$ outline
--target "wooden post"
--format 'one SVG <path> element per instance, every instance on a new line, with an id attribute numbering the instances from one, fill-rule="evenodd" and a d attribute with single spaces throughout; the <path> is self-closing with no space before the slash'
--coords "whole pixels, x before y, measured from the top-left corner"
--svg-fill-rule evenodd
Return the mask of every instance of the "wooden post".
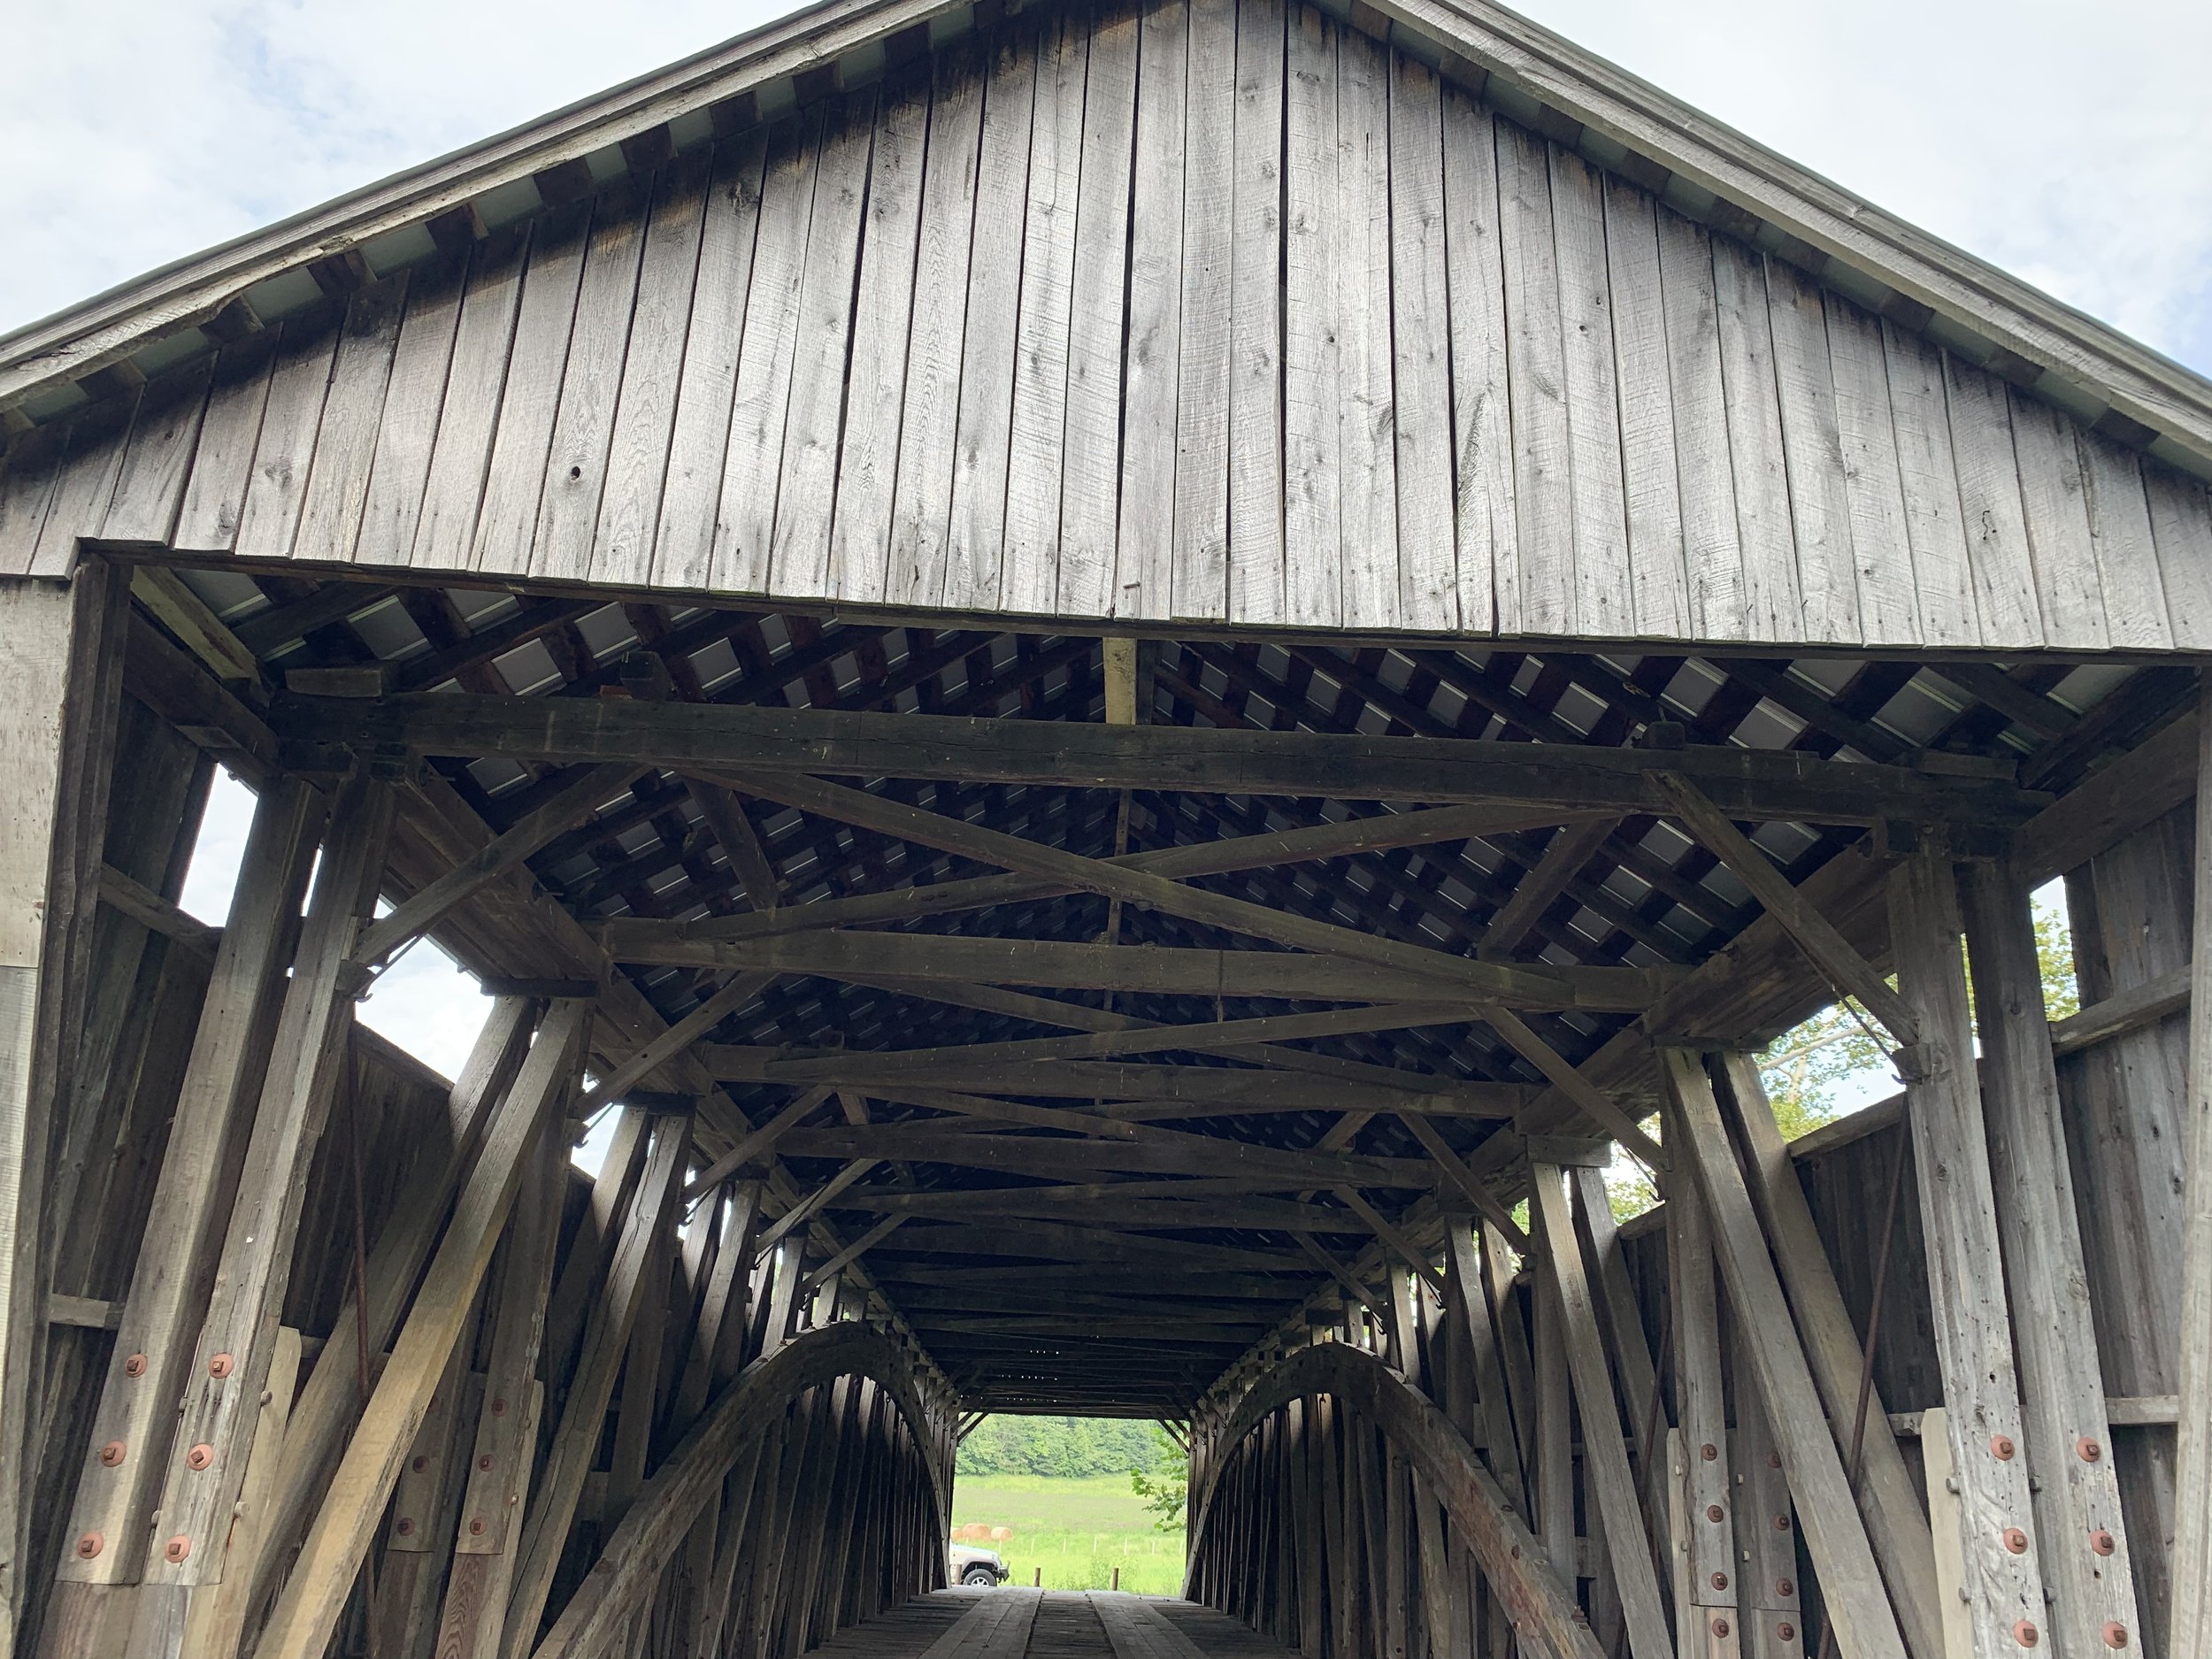
<path id="1" fill-rule="evenodd" d="M 1670 1303 L 1672 1316 L 1675 1391 L 1679 1425 L 1674 1440 L 1680 1465 L 1671 1472 L 1679 1494 L 1677 1553 L 1681 1592 L 1676 1610 L 1681 1654 L 1716 1656 L 1732 1651 L 1727 1638 L 1739 1621 L 1736 1491 L 1731 1479 L 1717 1288 L 1710 1227 L 1694 1180 L 1678 1183 L 1665 1207 Z M 1677 1121 L 1671 1121 L 1669 1141 L 1678 1142 L 1686 1133 Z M 1756 1409 L 1747 1395 L 1738 1395 L 1738 1413 Z"/>
<path id="2" fill-rule="evenodd" d="M 1728 1444 L 1735 1484 L 1742 1648 L 1747 1659 L 1803 1659 L 1805 1639 L 1790 1492 L 1775 1439 L 1755 1390 L 1740 1385 L 1735 1391 L 1736 1425 Z M 1747 1380 L 1751 1371 L 1743 1333 L 1738 1328 L 1732 1345 L 1734 1377 Z"/>
<path id="3" fill-rule="evenodd" d="M 1982 1048 L 1982 1102 L 1986 1117 L 1993 1189 L 2008 1280 L 2032 1289 L 2019 1300 L 2012 1326 L 2019 1361 L 2039 1559 L 2051 1593 L 2054 1645 L 2062 1655 L 2093 1657 L 2141 1640 L 2131 1561 L 2062 1115 L 2028 888 L 2001 865 L 1970 866 L 1962 880 L 1969 952 Z"/>
<path id="4" fill-rule="evenodd" d="M 9 1173 L 0 1212 L 0 1659 L 11 1655 L 27 1586 L 21 1581 L 29 1542 L 29 1489 L 39 1458 L 34 1404 L 45 1364 L 49 1235 L 45 1210 L 58 1101 L 71 1074 L 84 1018 L 82 993 L 104 849 L 128 587 L 103 560 L 83 560 L 71 582 L 0 580 L 0 1167 Z"/>
<path id="5" fill-rule="evenodd" d="M 1956 881 L 1947 853 L 1924 847 L 1892 872 L 1889 893 L 1892 944 L 1901 993 L 1913 1005 L 1921 1041 L 1907 1056 L 1907 1119 L 1915 1151 L 1935 1337 L 1959 1494 L 1975 1659 L 2010 1659 L 2041 1640 L 2047 1617 L 2034 1537 L 2020 1398 L 1962 959 Z"/>
<path id="6" fill-rule="evenodd" d="M 2168 1647 L 2174 1655 L 2212 1651 L 2212 683 L 2207 683 L 2199 701 L 2191 1008 L 2188 1046 L 2185 1168 L 2183 1182 L 2183 1247 L 2174 1541 L 2169 1568 L 2175 1595 Z"/>

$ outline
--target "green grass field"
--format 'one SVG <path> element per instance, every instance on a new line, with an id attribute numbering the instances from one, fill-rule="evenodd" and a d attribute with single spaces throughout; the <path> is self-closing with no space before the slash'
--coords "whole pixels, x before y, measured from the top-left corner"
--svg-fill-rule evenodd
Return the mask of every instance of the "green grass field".
<path id="1" fill-rule="evenodd" d="M 1158 1595 L 1180 1594 L 1185 1540 L 1180 1528 L 1167 1533 L 1153 1530 L 1153 1517 L 1132 1490 L 1127 1475 L 1069 1479 L 1036 1475 L 957 1476 L 954 1497 L 954 1525 L 976 1524 L 1011 1529 L 1006 1540 L 966 1540 L 997 1550 L 1013 1571 L 1013 1584 L 1030 1585 L 1040 1568 L 1047 1589 L 1109 1589 L 1114 1567 L 1120 1568 L 1122 1589 Z"/>

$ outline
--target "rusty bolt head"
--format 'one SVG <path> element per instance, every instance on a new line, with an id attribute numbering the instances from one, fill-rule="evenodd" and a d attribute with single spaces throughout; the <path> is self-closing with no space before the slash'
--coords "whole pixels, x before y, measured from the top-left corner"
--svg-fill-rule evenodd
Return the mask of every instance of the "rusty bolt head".
<path id="1" fill-rule="evenodd" d="M 1991 1437 L 1989 1447 L 1992 1454 L 2001 1461 L 2010 1461 L 2016 1454 L 2016 1447 L 2011 1437 L 2000 1433 Z"/>
<path id="2" fill-rule="evenodd" d="M 1724 1511 L 1719 1504 L 1712 1504 L 1708 1506 L 1706 1513 L 1709 1522 L 1719 1523 L 1724 1519 Z"/>
<path id="3" fill-rule="evenodd" d="M 2102 1556 L 2109 1556 L 2116 1552 L 2116 1543 L 2111 1532 L 2108 1529 L 2099 1528 L 2092 1532 L 2089 1536 L 2089 1544 L 2093 1553 Z"/>
<path id="4" fill-rule="evenodd" d="M 417 1455 L 411 1460 L 410 1467 L 412 1471 L 419 1474 L 426 1471 L 428 1461 L 426 1455 Z"/>
<path id="5" fill-rule="evenodd" d="M 1778 1451 L 1770 1451 L 1767 1455 L 1766 1461 L 1770 1468 L 1778 1470 L 1781 1468 L 1781 1461 Z"/>
<path id="6" fill-rule="evenodd" d="M 194 1445 L 188 1452 L 186 1459 L 188 1467 L 196 1471 L 207 1469 L 214 1460 L 213 1448 L 206 1442 Z"/>
<path id="7" fill-rule="evenodd" d="M 2127 1647 L 2130 1640 L 2127 1627 L 2116 1622 L 2108 1622 L 2103 1626 L 2102 1636 L 2105 1645 L 2109 1648 L 2117 1650 Z"/>
<path id="8" fill-rule="evenodd" d="M 1711 1587 L 1717 1591 L 1725 1590 L 1728 1586 L 1728 1575 L 1722 1571 L 1715 1571 L 1710 1576 Z"/>
<path id="9" fill-rule="evenodd" d="M 96 1530 L 83 1533 L 76 1541 L 75 1553 L 79 1558 L 88 1560 L 95 1558 L 100 1555 L 104 1546 L 104 1535 Z"/>
<path id="10" fill-rule="evenodd" d="M 1776 1581 L 1775 1589 L 1778 1595 L 1784 1597 L 1793 1596 L 1794 1592 L 1793 1582 L 1787 1578 L 1780 1578 Z"/>
<path id="11" fill-rule="evenodd" d="M 2039 1630 L 2032 1621 L 2022 1619 L 2015 1623 L 2013 1632 L 2016 1643 L 2021 1647 L 2032 1648 L 2039 1643 Z"/>
<path id="12" fill-rule="evenodd" d="M 227 1378 L 234 1371 L 235 1363 L 234 1357 L 227 1353 L 221 1353 L 213 1356 L 209 1363 L 209 1372 L 211 1377 L 219 1379 Z"/>
<path id="13" fill-rule="evenodd" d="M 134 1379 L 142 1376 L 147 1370 L 148 1363 L 144 1353 L 134 1353 L 126 1359 L 123 1369 L 126 1376 Z"/>
<path id="14" fill-rule="evenodd" d="M 115 1467 L 120 1464 L 127 1455 L 127 1447 L 125 1441 L 115 1440 L 104 1444 L 99 1454 L 99 1460 L 104 1466 Z"/>
<path id="15" fill-rule="evenodd" d="M 1701 1446 L 1700 1454 L 1702 1460 L 1708 1462 L 1716 1461 L 1718 1455 L 1717 1448 L 1712 1443 L 1705 1443 Z"/>
<path id="16" fill-rule="evenodd" d="M 1777 1634 L 1779 1640 L 1786 1642 L 1793 1640 L 1795 1637 L 1796 1633 L 1793 1624 L 1786 1621 L 1778 1625 Z"/>
<path id="17" fill-rule="evenodd" d="M 2093 1437 L 2084 1436 L 2078 1439 L 2075 1448 L 2078 1457 L 2085 1463 L 2094 1463 L 2101 1460 L 2102 1449 L 2100 1442 Z"/>
<path id="18" fill-rule="evenodd" d="M 191 1541 L 188 1536 L 177 1535 L 168 1540 L 164 1549 L 165 1559 L 171 1563 L 182 1563 L 191 1554 Z"/>
<path id="19" fill-rule="evenodd" d="M 1731 1625 L 1725 1617 L 1715 1617 L 1711 1623 L 1711 1631 L 1716 1638 L 1725 1638 L 1730 1632 Z"/>
<path id="20" fill-rule="evenodd" d="M 403 1537 L 411 1536 L 414 1531 L 415 1524 L 411 1517 L 402 1517 L 397 1519 L 395 1529 L 397 1535 Z"/>
<path id="21" fill-rule="evenodd" d="M 503 1416 L 509 1408 L 504 1396 L 494 1398 L 491 1409 L 495 1417 Z"/>
<path id="22" fill-rule="evenodd" d="M 2028 1547 L 2028 1537 L 2024 1530 L 2016 1526 L 2004 1529 L 2002 1539 L 2005 1548 L 2010 1554 L 2020 1555 L 2026 1553 Z"/>
<path id="23" fill-rule="evenodd" d="M 480 1517 L 470 1519 L 469 1525 L 469 1531 L 472 1536 L 480 1536 L 486 1532 L 486 1523 Z"/>
<path id="24" fill-rule="evenodd" d="M 1791 1530 L 1791 1519 L 1787 1514 L 1778 1514 L 1772 1517 L 1774 1530 L 1786 1532 Z"/>

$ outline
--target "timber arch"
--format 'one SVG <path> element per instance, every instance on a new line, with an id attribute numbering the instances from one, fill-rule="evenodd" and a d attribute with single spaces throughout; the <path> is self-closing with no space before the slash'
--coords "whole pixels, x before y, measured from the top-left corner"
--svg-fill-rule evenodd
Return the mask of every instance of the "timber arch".
<path id="1" fill-rule="evenodd" d="M 0 1659 L 895 1659 L 1226 1653 L 1309 1659 L 2004 1659 L 2212 1653 L 2212 386 L 1479 0 L 839 1 L 0 339 Z M 956 1446 L 994 1411 L 1156 1418 L 1194 1459 L 1187 1602 L 941 1588 Z M 1897 1071 L 1900 1095 L 1790 1141 L 1755 1056 L 1814 1016 Z M 466 1060 L 439 1077 L 357 1018 L 433 942 L 490 998 Z M 211 798 L 238 819 L 240 878 L 220 919 L 183 905 Z"/>

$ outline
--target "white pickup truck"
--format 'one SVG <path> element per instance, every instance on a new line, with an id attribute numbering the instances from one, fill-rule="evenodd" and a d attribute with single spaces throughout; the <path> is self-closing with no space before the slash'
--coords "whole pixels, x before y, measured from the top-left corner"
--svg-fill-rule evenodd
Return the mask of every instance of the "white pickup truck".
<path id="1" fill-rule="evenodd" d="M 949 1582 L 962 1586 L 991 1587 L 1005 1584 L 1011 1571 L 995 1551 L 960 1543 L 948 1545 L 948 1578 Z"/>

